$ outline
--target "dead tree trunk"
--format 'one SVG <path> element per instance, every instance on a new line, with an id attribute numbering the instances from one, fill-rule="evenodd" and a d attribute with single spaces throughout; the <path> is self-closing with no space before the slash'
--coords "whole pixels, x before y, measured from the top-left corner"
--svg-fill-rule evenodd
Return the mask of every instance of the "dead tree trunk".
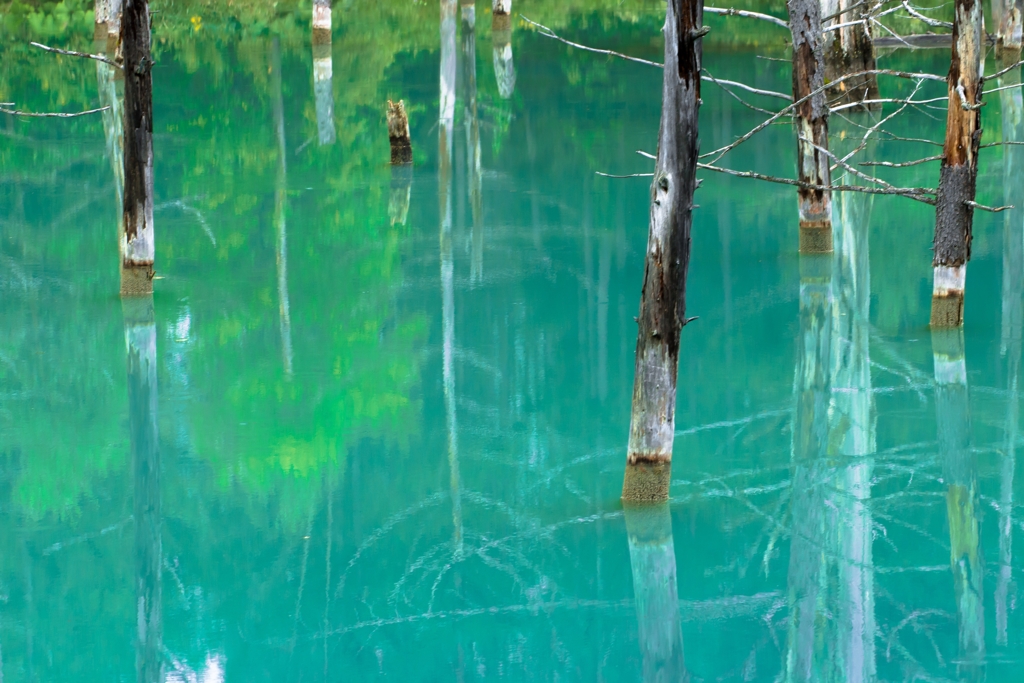
<path id="1" fill-rule="evenodd" d="M 315 0 L 312 12 L 312 30 L 313 74 L 319 146 L 333 144 L 336 139 L 334 116 L 332 44 L 332 21 L 330 0 Z"/>
<path id="2" fill-rule="evenodd" d="M 121 243 L 121 296 L 151 295 L 153 289 L 155 250 L 153 159 L 152 60 L 150 46 L 150 21 L 148 0 L 127 0 L 122 17 L 122 46 L 124 62 L 125 94 L 124 117 L 124 233 Z"/>
<path id="3" fill-rule="evenodd" d="M 624 501 L 665 500 L 668 494 L 674 433 L 678 358 L 681 332 L 685 322 L 685 288 L 690 252 L 693 198 L 696 187 L 696 167 L 699 150 L 698 121 L 702 52 L 703 0 L 668 0 L 664 29 L 665 51 L 662 112 L 655 175 L 652 185 L 648 244 L 640 309 L 631 420 L 623 495 Z"/>
<path id="4" fill-rule="evenodd" d="M 113 174 L 115 186 L 118 230 L 117 235 L 118 245 L 123 241 L 124 226 L 123 222 L 124 192 L 124 112 L 123 73 L 110 64 L 96 60 L 98 93 L 101 106 L 108 107 L 102 114 L 106 151 Z M 106 35 L 95 40 L 96 53 L 104 54 L 107 48 Z"/>
<path id="5" fill-rule="evenodd" d="M 870 4 L 854 0 L 821 0 L 821 10 L 823 18 L 823 40 L 826 82 L 832 82 L 844 76 L 876 69 L 876 60 L 868 16 L 871 10 Z M 877 74 L 867 74 L 841 81 L 837 86 L 829 89 L 829 99 L 834 100 L 833 104 L 855 103 L 878 99 Z M 869 109 L 881 109 L 881 103 L 865 105 Z"/>
<path id="6" fill-rule="evenodd" d="M 163 683 L 163 667 L 161 579 L 162 565 L 160 471 L 157 418 L 156 334 L 152 297 L 125 301 L 123 308 L 127 354 L 130 441 L 134 479 L 134 505 L 137 620 L 136 641 L 136 680 L 142 683 Z"/>
<path id="7" fill-rule="evenodd" d="M 943 466 L 943 478 L 947 486 L 947 514 L 950 540 L 951 562 L 958 616 L 959 654 L 958 672 L 965 680 L 981 680 L 985 659 L 985 629 L 983 579 L 984 571 L 980 546 L 980 498 L 977 475 L 977 457 L 971 446 L 971 424 L 962 330 L 933 330 L 932 337 L 935 385 L 935 401 L 939 451 Z"/>
<path id="8" fill-rule="evenodd" d="M 512 32 L 511 13 L 511 0 L 494 0 L 492 18 L 492 42 L 494 70 L 500 96 L 504 99 L 509 99 L 514 92 L 516 79 L 511 41 Z"/>
<path id="9" fill-rule="evenodd" d="M 982 134 L 980 112 L 982 93 L 983 51 L 985 38 L 981 0 L 957 0 L 955 4 L 955 20 L 953 29 L 951 63 L 947 80 L 949 96 L 946 133 L 937 199 L 933 265 L 934 273 L 931 319 L 932 327 L 959 327 L 963 322 L 966 265 L 971 256 L 972 231 L 979 145 Z"/>
<path id="10" fill-rule="evenodd" d="M 627 531 L 640 644 L 643 663 L 643 679 L 644 683 L 672 682 L 685 683 L 689 678 L 685 665 L 678 596 L 676 560 L 669 507 L 667 503 L 655 505 L 629 505 L 624 509 Z"/>
<path id="11" fill-rule="evenodd" d="M 1022 15 L 1024 15 L 1024 0 L 992 0 L 992 18 L 997 30 L 996 35 L 996 51 L 998 56 L 1010 56 L 1013 60 L 1018 60 L 1022 47 Z"/>
<path id="12" fill-rule="evenodd" d="M 798 176 L 800 181 L 817 186 L 830 186 L 830 161 L 826 151 L 828 147 L 828 120 L 829 112 L 826 95 L 823 89 L 825 78 L 824 56 L 822 46 L 821 8 L 818 0 L 787 0 L 793 46 L 792 69 L 792 88 L 794 101 L 806 100 L 796 108 L 797 154 Z M 826 253 L 832 251 L 831 195 L 829 190 L 802 188 L 798 190 L 799 204 L 799 247 L 801 253 Z"/>
<path id="13" fill-rule="evenodd" d="M 387 105 L 387 122 L 391 151 L 391 164 L 412 164 L 412 150 L 408 119 L 403 100 L 396 102 L 388 100 Z"/>

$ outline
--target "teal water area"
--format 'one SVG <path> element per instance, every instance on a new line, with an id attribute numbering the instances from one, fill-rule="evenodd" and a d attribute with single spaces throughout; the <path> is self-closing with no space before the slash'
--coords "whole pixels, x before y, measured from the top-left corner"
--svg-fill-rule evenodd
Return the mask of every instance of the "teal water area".
<path id="1" fill-rule="evenodd" d="M 0 681 L 329 681 L 340 680 L 749 681 L 1017 681 L 1024 649 L 1024 612 L 1017 612 L 1022 559 L 1021 479 L 1016 477 L 1024 219 L 1020 210 L 977 214 L 963 335 L 933 338 L 928 326 L 934 208 L 904 198 L 847 193 L 835 200 L 837 255 L 799 258 L 795 188 L 703 172 L 694 221 L 686 326 L 681 349 L 671 501 L 668 509 L 624 514 L 619 498 L 625 460 L 639 297 L 647 233 L 649 179 L 598 177 L 650 172 L 659 119 L 661 71 L 569 48 L 516 23 L 509 53 L 495 43 L 488 12 L 442 24 L 433 5 L 415 10 L 423 35 L 360 33 L 337 7 L 330 68 L 310 44 L 306 15 L 287 34 L 203 24 L 186 39 L 161 41 L 158 13 L 154 77 L 157 267 L 153 313 L 122 307 L 118 294 L 116 145 L 102 116 L 0 123 Z M 5 61 L 2 95 L 26 110 L 79 110 L 97 105 L 106 78 L 96 64 L 26 50 Z M 583 13 L 561 31 L 577 39 L 657 60 L 660 17 Z M 882 127 L 894 135 L 869 143 L 856 159 L 904 161 L 939 153 L 936 146 L 892 137 L 942 140 L 945 102 L 910 107 Z M 726 145 L 767 117 L 705 82 L 701 118 L 702 151 Z M 795 138 L 785 119 L 722 158 L 723 166 L 794 177 Z M 712 75 L 787 92 L 788 65 L 718 44 L 704 55 Z M 978 200 L 986 205 L 1024 204 L 1019 147 L 983 149 Z M 390 169 L 383 110 L 388 97 L 407 101 L 415 156 L 411 174 Z M 1021 139 L 1019 89 L 987 96 L 984 143 Z M 833 148 L 850 151 L 868 127 L 899 108 L 889 103 L 878 116 L 832 116 Z M 883 54 L 882 67 L 945 74 L 947 52 Z M 904 186 L 935 186 L 935 162 L 902 169 L 856 168 Z M 915 82 L 882 79 L 883 98 L 907 97 Z M 757 107 L 777 110 L 783 101 L 732 90 Z M 942 97 L 944 84 L 924 83 L 917 99 Z M 781 40 L 764 54 L 785 58 Z M 90 50 L 89 35 L 67 45 Z"/>

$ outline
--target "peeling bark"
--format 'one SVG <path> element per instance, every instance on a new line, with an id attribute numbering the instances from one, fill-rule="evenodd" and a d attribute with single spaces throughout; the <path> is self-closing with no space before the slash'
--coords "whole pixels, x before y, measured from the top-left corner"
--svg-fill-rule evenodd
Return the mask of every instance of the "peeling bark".
<path id="1" fill-rule="evenodd" d="M 698 133 L 703 3 L 699 0 L 668 0 L 664 29 L 665 53 L 662 112 L 655 175 L 652 185 L 649 233 L 640 309 L 627 465 L 623 491 L 623 500 L 667 500 L 675 425 L 675 409 L 680 335 L 685 322 L 685 286 L 690 254 L 693 201 L 699 145 Z"/>
<path id="2" fill-rule="evenodd" d="M 980 107 L 982 94 L 984 31 L 982 8 L 979 0 L 956 0 L 951 62 L 947 81 L 949 98 L 946 133 L 937 199 L 933 265 L 934 273 L 931 319 L 932 327 L 957 327 L 962 326 L 966 270 L 966 263 L 970 260 L 974 209 L 970 204 L 975 198 L 977 175 L 977 160 L 981 135 Z"/>
<path id="3" fill-rule="evenodd" d="M 690 677 L 685 665 L 678 596 L 676 560 L 669 507 L 667 503 L 653 505 L 627 505 L 624 509 L 628 538 L 634 595 L 636 606 L 640 646 L 643 660 L 643 682 L 648 683 L 685 683 Z"/>
<path id="4" fill-rule="evenodd" d="M 312 30 L 313 74 L 318 135 L 318 142 L 320 146 L 333 144 L 336 139 L 334 116 L 331 5 L 329 0 L 315 0 L 312 12 Z"/>
<path id="5" fill-rule="evenodd" d="M 137 609 L 136 652 L 136 680 L 142 683 L 163 683 L 163 665 L 161 577 L 162 567 L 160 471 L 157 418 L 157 376 L 156 333 L 152 297 L 125 300 L 123 307 L 127 357 L 130 441 L 134 477 L 135 575 Z"/>
<path id="6" fill-rule="evenodd" d="M 390 143 L 392 164 L 412 164 L 412 150 L 408 119 L 403 100 L 396 102 L 388 100 L 386 116 Z"/>
<path id="7" fill-rule="evenodd" d="M 787 0 L 793 46 L 792 69 L 792 86 L 794 101 L 800 100 L 814 92 L 818 92 L 796 108 L 797 155 L 798 177 L 800 181 L 819 186 L 830 186 L 830 160 L 823 150 L 828 150 L 828 121 L 829 111 L 825 92 L 821 89 L 826 81 L 822 40 L 821 9 L 818 0 Z M 829 191 L 800 188 L 798 194 L 800 241 L 800 253 L 826 253 L 832 251 L 831 195 Z"/>
<path id="8" fill-rule="evenodd" d="M 124 234 L 121 243 L 121 296 L 146 295 L 152 293 L 152 281 L 154 276 L 155 236 L 153 201 L 153 150 L 152 141 L 153 123 L 150 20 L 148 0 L 127 0 L 122 17 L 122 47 L 124 55 L 125 96 L 124 117 Z"/>
<path id="9" fill-rule="evenodd" d="M 842 25 L 839 29 L 823 32 L 823 44 L 825 64 L 825 82 L 832 82 L 844 76 L 877 69 L 870 20 L 871 5 L 854 0 L 821 0 L 821 12 L 824 17 L 835 16 L 824 24 L 824 28 Z M 844 80 L 827 92 L 833 104 L 846 104 L 878 99 L 879 95 L 876 73 Z M 881 104 L 863 105 L 869 109 L 881 109 Z"/>
<path id="10" fill-rule="evenodd" d="M 109 64 L 96 60 L 98 93 L 101 106 L 109 108 L 101 113 L 104 131 L 106 152 L 113 173 L 116 196 L 117 216 L 117 243 L 122 244 L 124 231 L 124 127 L 124 106 L 123 77 L 119 70 Z M 105 37 L 96 41 L 97 53 L 103 54 L 107 44 Z"/>

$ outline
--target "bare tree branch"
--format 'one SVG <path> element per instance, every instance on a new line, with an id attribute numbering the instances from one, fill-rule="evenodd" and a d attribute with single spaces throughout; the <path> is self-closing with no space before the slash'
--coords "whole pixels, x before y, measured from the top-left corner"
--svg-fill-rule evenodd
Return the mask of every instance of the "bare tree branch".
<path id="1" fill-rule="evenodd" d="M 0 107 L 0 113 L 16 116 L 48 118 L 70 118 L 97 113 L 110 109 L 109 105 L 100 108 L 77 112 L 66 113 L 62 112 L 42 112 L 44 113 L 18 111 Z"/>
<path id="2" fill-rule="evenodd" d="M 587 46 L 570 41 L 555 34 L 553 30 L 549 28 L 531 20 L 524 16 L 520 15 L 526 22 L 540 29 L 541 35 L 554 39 L 576 48 L 601 54 L 618 57 L 626 60 L 644 64 L 661 68 L 664 66 L 660 63 L 646 60 L 610 50 L 606 50 Z"/>
<path id="3" fill-rule="evenodd" d="M 109 59 L 102 55 L 85 53 L 55 48 L 51 47 L 35 42 L 30 42 L 30 45 L 34 46 L 49 52 L 84 58 L 96 60 L 110 65 L 118 69 L 124 70 L 121 65 Z"/>
<path id="4" fill-rule="evenodd" d="M 785 20 L 766 14 L 744 10 L 739 10 L 731 8 L 704 7 L 704 12 L 714 14 L 721 15 L 736 16 L 759 19 L 770 22 L 788 30 L 790 25 Z"/>
<path id="5" fill-rule="evenodd" d="M 898 163 L 883 161 L 870 161 L 860 162 L 859 165 L 864 166 L 879 166 L 895 168 L 906 167 L 913 166 L 933 161 L 941 160 L 944 155 L 936 155 L 912 161 Z"/>
<path id="6" fill-rule="evenodd" d="M 911 7 L 907 0 L 903 0 L 902 5 L 911 16 L 920 20 L 931 26 L 952 29 L 954 25 L 950 22 L 946 22 L 932 19 L 918 12 Z"/>

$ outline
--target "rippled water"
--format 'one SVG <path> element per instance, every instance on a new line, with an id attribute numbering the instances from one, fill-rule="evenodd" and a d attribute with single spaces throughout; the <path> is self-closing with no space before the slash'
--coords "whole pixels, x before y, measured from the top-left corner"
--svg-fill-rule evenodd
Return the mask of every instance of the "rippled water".
<path id="1" fill-rule="evenodd" d="M 669 511 L 624 512 L 618 499 L 625 458 L 637 312 L 647 228 L 648 179 L 595 176 L 649 172 L 659 117 L 660 71 L 568 48 L 516 24 L 512 36 L 513 92 L 508 92 L 508 63 L 481 8 L 474 33 L 461 18 L 454 36 L 432 6 L 410 10 L 418 23 L 363 31 L 336 8 L 331 85 L 314 87 L 314 61 L 304 14 L 255 30 L 197 22 L 185 38 L 156 23 L 155 123 L 158 271 L 153 318 L 118 299 L 116 187 L 102 117 L 0 122 L 0 616 L 0 681 L 168 680 L 601 680 L 1016 680 L 1024 640 L 1017 602 L 1022 524 L 1014 479 L 1021 341 L 1022 212 L 977 215 L 963 336 L 934 338 L 928 328 L 933 208 L 899 198 L 849 194 L 836 201 L 837 256 L 799 259 L 794 188 L 707 174 L 697 198 L 686 327 L 681 355 L 675 457 Z M 100 101 L 102 68 L 10 47 L 0 98 L 36 110 L 77 110 Z M 559 30 L 595 43 L 657 60 L 657 11 L 581 14 Z M 772 127 L 722 160 L 733 168 L 793 176 L 795 144 L 789 123 Z M 705 83 L 701 148 L 726 145 L 765 117 Z M 704 57 L 713 75 L 786 91 L 789 67 L 718 43 Z M 979 202 L 1024 204 L 1017 151 L 996 147 L 983 152 Z M 411 114 L 415 163 L 410 178 L 389 168 L 383 109 L 386 98 L 404 98 Z M 884 127 L 902 137 L 942 139 L 945 104 L 908 110 Z M 983 142 L 1020 139 L 1020 110 L 1006 94 L 989 96 Z M 930 144 L 891 140 L 871 143 L 858 159 L 907 160 L 938 153 Z M 883 66 L 944 74 L 949 54 L 933 50 L 882 56 Z M 903 185 L 936 185 L 935 163 L 900 170 L 861 168 Z M 875 119 L 834 117 L 834 148 L 851 149 Z M 914 84 L 884 80 L 883 95 L 905 97 Z M 438 88 L 455 65 L 454 104 Z M 159 605 L 140 625 L 140 595 Z M 777 109 L 781 101 L 744 94 L 758 107 Z M 926 84 L 919 98 L 942 96 L 943 84 Z M 781 38 L 761 51 L 784 57 Z M 66 42 L 89 50 L 89 36 Z"/>

